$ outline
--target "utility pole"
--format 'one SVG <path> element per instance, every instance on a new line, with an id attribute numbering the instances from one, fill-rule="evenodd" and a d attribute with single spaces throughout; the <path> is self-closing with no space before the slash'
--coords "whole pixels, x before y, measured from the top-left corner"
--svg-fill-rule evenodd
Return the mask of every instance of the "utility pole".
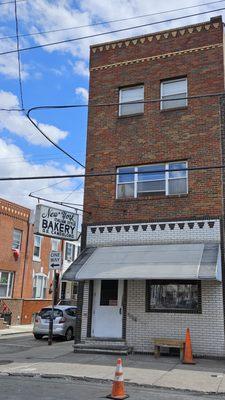
<path id="1" fill-rule="evenodd" d="M 52 299 L 52 307 L 51 316 L 49 320 L 49 330 L 48 341 L 48 345 L 52 345 L 53 331 L 54 312 L 55 299 L 56 283 L 56 271 L 54 270 L 53 282 Z"/>

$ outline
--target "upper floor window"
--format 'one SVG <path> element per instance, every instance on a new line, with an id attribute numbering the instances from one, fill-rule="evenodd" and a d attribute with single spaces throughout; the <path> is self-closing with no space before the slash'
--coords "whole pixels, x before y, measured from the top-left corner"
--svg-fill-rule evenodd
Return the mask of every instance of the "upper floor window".
<path id="1" fill-rule="evenodd" d="M 187 99 L 184 98 L 187 97 L 187 78 L 179 78 L 181 79 L 170 80 L 166 80 L 161 82 L 161 108 L 162 110 L 167 109 L 184 107 L 187 106 Z"/>
<path id="2" fill-rule="evenodd" d="M 162 164 L 149 165 L 132 167 L 122 167 L 117 169 L 117 172 L 126 174 L 117 176 L 117 198 L 138 197 L 148 194 L 156 194 L 175 195 L 186 194 L 188 191 L 188 175 L 186 170 L 187 166 L 187 162 L 184 161 L 180 162 L 174 162 Z"/>
<path id="3" fill-rule="evenodd" d="M 15 249 L 19 249 L 20 251 L 21 247 L 22 233 L 22 231 L 21 230 L 15 229 L 13 231 L 13 237 L 12 248 Z"/>
<path id="4" fill-rule="evenodd" d="M 35 235 L 34 236 L 34 245 L 33 258 L 39 260 L 40 260 L 41 254 L 41 236 Z"/>
<path id="5" fill-rule="evenodd" d="M 66 242 L 65 249 L 65 260 L 68 261 L 73 261 L 75 257 L 75 244 L 69 243 L 71 242 Z"/>
<path id="6" fill-rule="evenodd" d="M 58 251 L 59 244 L 59 240 L 57 239 L 51 239 L 52 251 Z"/>
<path id="7" fill-rule="evenodd" d="M 13 272 L 0 271 L 0 298 L 8 298 L 12 297 L 13 280 L 14 274 Z"/>
<path id="8" fill-rule="evenodd" d="M 41 299 L 45 299 L 46 297 L 47 280 L 47 276 L 43 274 L 39 273 L 41 274 L 37 274 L 34 276 L 33 285 L 33 298 Z"/>
<path id="9" fill-rule="evenodd" d="M 140 86 L 136 86 L 124 88 L 120 89 L 119 94 L 119 116 L 123 116 L 128 115 L 143 113 L 144 111 L 144 103 L 139 101 L 144 101 L 144 86 L 142 85 L 138 85 Z M 122 103 L 127 103 L 125 104 Z"/>

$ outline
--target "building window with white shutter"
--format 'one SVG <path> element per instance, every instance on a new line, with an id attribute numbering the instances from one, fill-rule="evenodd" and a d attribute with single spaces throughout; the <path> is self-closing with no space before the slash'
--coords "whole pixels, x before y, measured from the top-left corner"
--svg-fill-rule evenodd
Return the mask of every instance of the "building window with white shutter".
<path id="1" fill-rule="evenodd" d="M 42 240 L 41 236 L 38 235 L 34 235 L 34 244 L 33 255 L 33 259 L 36 261 L 40 261 L 41 257 L 41 238 Z"/>
<path id="2" fill-rule="evenodd" d="M 0 298 L 11 298 L 12 296 L 13 283 L 14 277 L 14 272 L 0 271 Z"/>
<path id="3" fill-rule="evenodd" d="M 38 299 L 44 299 L 46 298 L 47 280 L 47 276 L 44 274 L 39 273 L 41 274 L 35 274 L 33 281 L 33 298 Z"/>
<path id="4" fill-rule="evenodd" d="M 17 229 L 14 229 L 13 232 L 13 236 L 12 249 L 16 249 L 20 250 L 21 249 L 22 235 L 22 231 Z"/>
<path id="5" fill-rule="evenodd" d="M 178 79 L 161 81 L 161 110 L 164 110 L 176 108 L 186 107 L 188 103 L 186 98 L 188 94 L 187 87 L 187 78 L 182 78 Z"/>
<path id="6" fill-rule="evenodd" d="M 162 163 L 158 164 L 144 165 L 129 167 L 121 167 L 117 169 L 118 174 L 117 177 L 117 192 L 116 194 L 118 199 L 123 198 L 136 198 L 148 195 L 154 195 L 161 194 L 166 196 L 173 195 L 188 194 L 188 186 L 187 161 L 177 161 L 179 162 Z"/>
<path id="7" fill-rule="evenodd" d="M 72 261 L 70 262 L 74 261 L 75 257 L 75 244 L 68 242 L 66 242 L 65 247 L 65 260 L 68 261 Z"/>
<path id="8" fill-rule="evenodd" d="M 142 85 L 138 85 L 140 86 L 135 86 L 123 88 L 120 89 L 119 94 L 119 116 L 126 116 L 131 115 L 140 114 L 144 112 L 144 102 L 143 104 L 144 96 L 144 86 Z"/>

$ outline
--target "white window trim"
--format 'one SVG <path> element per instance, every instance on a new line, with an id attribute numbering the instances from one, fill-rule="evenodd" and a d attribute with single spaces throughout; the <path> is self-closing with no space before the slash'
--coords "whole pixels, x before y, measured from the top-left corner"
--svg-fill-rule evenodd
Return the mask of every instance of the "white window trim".
<path id="1" fill-rule="evenodd" d="M 36 277 L 40 277 L 42 278 L 41 291 L 41 296 L 39 297 L 32 297 L 35 299 L 43 299 L 47 298 L 43 296 L 44 292 L 44 289 L 48 290 L 47 289 L 48 284 L 47 282 L 48 276 L 46 274 L 42 273 L 36 273 L 33 278 L 33 289 L 38 287 L 36 286 L 34 286 L 34 284 Z M 46 286 L 43 285 L 43 282 L 46 282 Z"/>
<path id="2" fill-rule="evenodd" d="M 51 250 L 54 251 L 58 251 L 59 247 L 60 240 L 55 238 L 51 238 Z M 53 247 L 53 243 L 56 242 L 57 244 L 57 250 L 54 250 Z"/>
<path id="3" fill-rule="evenodd" d="M 136 104 L 135 103 L 134 101 L 128 101 L 123 103 L 122 100 L 122 92 L 124 91 L 133 89 L 138 88 L 143 88 L 143 101 L 144 99 L 144 86 L 142 83 L 141 85 L 137 85 L 125 87 L 119 89 L 119 116 L 123 117 L 124 116 L 135 115 L 142 114 L 144 113 L 144 109 L 142 112 L 140 112 L 129 114 L 123 114 L 121 113 L 121 109 L 124 104 L 126 104 L 128 105 L 130 103 Z"/>
<path id="4" fill-rule="evenodd" d="M 7 288 L 6 292 L 6 296 L 0 296 L 0 298 L 12 298 L 13 287 L 14 283 L 14 272 L 8 271 L 0 271 L 0 283 L 1 281 L 1 277 L 2 273 L 7 273 L 8 275 Z M 12 278 L 12 284 L 10 288 L 10 282 Z M 1 286 L 1 282 L 0 284 Z"/>
<path id="5" fill-rule="evenodd" d="M 23 231 L 19 229 L 15 228 L 13 230 L 13 238 L 12 249 L 16 249 L 21 250 L 22 241 L 22 237 Z M 19 247 L 17 247 L 13 246 L 14 242 L 14 232 L 16 231 L 20 232 L 20 236 Z"/>
<path id="6" fill-rule="evenodd" d="M 184 171 L 186 172 L 186 183 L 187 191 L 183 193 L 175 194 L 170 194 L 169 191 L 169 180 L 176 179 L 185 179 L 183 178 L 169 178 L 169 165 L 174 164 L 181 163 L 185 163 L 185 168 L 188 168 L 188 161 L 184 161 L 180 160 L 182 161 L 175 161 L 166 163 L 152 164 L 148 164 L 150 165 L 149 166 L 156 165 L 160 165 L 165 166 L 165 191 L 162 191 L 162 193 L 165 193 L 165 196 L 178 196 L 188 194 L 189 187 L 188 182 L 188 171 Z M 134 183 L 134 196 L 130 198 L 138 198 L 137 188 L 138 178 L 138 174 L 136 173 L 134 175 L 134 181 L 132 182 L 127 182 L 128 183 Z M 118 188 L 121 183 L 119 183 L 119 173 L 116 177 L 116 199 L 126 199 L 126 197 L 122 198 L 118 197 Z M 137 172 L 138 172 L 138 168 L 141 167 L 145 166 L 147 167 L 148 165 L 140 165 L 136 166 L 126 166 L 128 167 L 126 168 L 132 167 L 133 167 L 135 172 Z M 117 167 L 117 172 L 121 169 L 126 167 Z M 150 195 L 151 192 L 145 192 L 149 195 Z M 124 181 L 123 184 L 126 183 Z"/>
<path id="7" fill-rule="evenodd" d="M 166 83 L 173 83 L 182 81 L 186 81 L 186 96 L 184 97 L 188 97 L 188 81 L 187 77 L 181 77 L 183 78 L 170 79 L 162 80 L 160 84 L 160 110 L 168 110 L 172 109 L 173 107 L 170 108 L 164 108 L 163 105 L 164 96 L 163 93 L 163 84 Z M 188 105 L 188 99 L 185 99 L 186 103 L 185 106 L 178 106 L 174 107 L 175 108 L 180 108 L 187 107 Z M 180 93 L 178 92 L 177 94 L 177 92 L 173 94 L 175 94 L 179 95 Z M 172 98 L 171 101 L 173 100 Z M 166 95 L 165 97 L 167 97 Z"/>
<path id="8" fill-rule="evenodd" d="M 34 235 L 34 239 L 33 252 L 33 260 L 36 261 L 41 261 L 41 252 L 42 240 L 42 236 L 38 235 Z M 40 243 L 39 252 L 39 256 L 34 255 L 35 241 L 35 237 L 40 237 Z"/>
<path id="9" fill-rule="evenodd" d="M 66 241 L 65 244 L 64 259 L 67 262 L 73 262 L 76 258 L 76 252 L 77 254 L 76 247 L 77 247 L 75 243 L 73 243 Z M 72 255 L 71 260 L 66 258 L 66 255 L 67 251 L 66 253 L 67 244 L 72 245 L 70 246 L 74 246 L 74 250 L 72 251 Z"/>

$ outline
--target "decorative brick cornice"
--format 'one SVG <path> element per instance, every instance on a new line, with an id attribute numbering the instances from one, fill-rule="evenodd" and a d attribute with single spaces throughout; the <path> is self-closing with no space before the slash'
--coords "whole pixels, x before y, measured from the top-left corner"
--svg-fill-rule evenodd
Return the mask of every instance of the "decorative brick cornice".
<path id="1" fill-rule="evenodd" d="M 91 52 L 93 53 L 106 51 L 118 48 L 124 47 L 135 46 L 139 44 L 143 44 L 146 42 L 159 41 L 163 39 L 175 38 L 186 35 L 186 34 L 190 34 L 203 31 L 203 30 L 208 31 L 211 29 L 217 29 L 221 26 L 221 22 L 213 22 L 212 21 L 208 22 L 184 27 L 177 29 L 173 29 L 164 31 L 143 36 L 136 37 L 128 39 L 119 40 L 117 41 L 105 43 L 104 44 L 91 46 Z"/>
<path id="2" fill-rule="evenodd" d="M 16 204 L 2 200 L 0 200 L 0 214 L 6 215 L 19 219 L 25 220 L 29 220 L 30 212 L 30 210 L 24 207 L 22 207 Z"/>
<path id="3" fill-rule="evenodd" d="M 181 55 L 186 54 L 202 51 L 210 50 L 213 49 L 223 47 L 223 43 L 219 43 L 215 44 L 209 45 L 193 48 L 161 54 L 148 57 L 141 58 L 130 60 L 123 61 L 111 64 L 108 64 L 90 68 L 90 71 L 103 70 L 115 67 L 127 66 L 128 65 L 135 64 L 163 59 Z"/>

